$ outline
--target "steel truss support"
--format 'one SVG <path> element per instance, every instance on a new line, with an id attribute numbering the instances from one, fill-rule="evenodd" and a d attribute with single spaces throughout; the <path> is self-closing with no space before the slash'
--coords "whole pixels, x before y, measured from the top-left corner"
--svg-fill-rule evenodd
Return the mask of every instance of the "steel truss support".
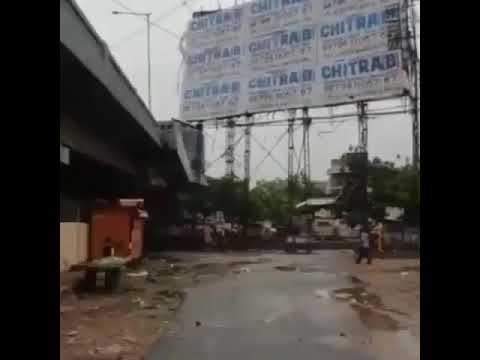
<path id="1" fill-rule="evenodd" d="M 368 126 L 367 107 L 367 103 L 363 101 L 357 102 L 358 116 L 358 135 L 359 143 L 358 145 L 359 151 L 368 152 Z"/>
<path id="2" fill-rule="evenodd" d="M 234 176 L 234 153 L 235 131 L 235 118 L 231 118 L 227 120 L 226 136 L 226 140 L 225 165 L 226 163 L 225 172 L 225 176 L 233 178 Z"/>

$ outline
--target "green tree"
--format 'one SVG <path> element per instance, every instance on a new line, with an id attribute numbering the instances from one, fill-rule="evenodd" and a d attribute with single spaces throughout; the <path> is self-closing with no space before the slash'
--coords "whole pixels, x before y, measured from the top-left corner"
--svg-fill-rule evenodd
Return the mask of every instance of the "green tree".
<path id="1" fill-rule="evenodd" d="M 386 206 L 394 206 L 404 208 L 405 212 L 404 217 L 405 222 L 412 225 L 418 225 L 419 221 L 419 209 L 420 183 L 419 185 L 420 176 L 419 171 L 408 165 L 400 167 L 396 167 L 390 162 L 382 162 L 379 158 L 375 158 L 369 163 L 368 176 L 368 183 L 372 190 L 369 196 L 369 203 L 372 211 L 372 215 L 378 217 L 383 217 Z"/>

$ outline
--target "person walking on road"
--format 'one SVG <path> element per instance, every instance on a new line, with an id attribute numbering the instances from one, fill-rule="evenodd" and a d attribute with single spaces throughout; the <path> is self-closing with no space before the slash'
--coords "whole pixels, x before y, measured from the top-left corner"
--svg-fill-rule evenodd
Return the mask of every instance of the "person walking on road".
<path id="1" fill-rule="evenodd" d="M 384 241 L 384 227 L 382 222 L 380 221 L 376 224 L 375 229 L 376 236 L 377 242 L 377 248 L 379 253 L 382 254 L 384 253 L 383 245 Z"/>
<path id="2" fill-rule="evenodd" d="M 370 264 L 372 263 L 372 240 L 371 235 L 369 231 L 368 226 L 363 225 L 360 230 L 360 241 L 361 241 L 357 259 L 356 258 L 356 263 L 359 264 L 361 263 L 362 259 L 367 258 L 367 263 Z"/>

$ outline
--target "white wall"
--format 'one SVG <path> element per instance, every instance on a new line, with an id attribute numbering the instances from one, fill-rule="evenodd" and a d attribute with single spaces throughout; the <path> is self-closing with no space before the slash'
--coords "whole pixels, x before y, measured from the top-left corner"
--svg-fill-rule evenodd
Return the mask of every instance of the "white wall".
<path id="1" fill-rule="evenodd" d="M 88 255 L 89 226 L 87 223 L 71 222 L 60 222 L 60 271 L 68 270 L 72 265 L 80 263 L 87 260 Z"/>

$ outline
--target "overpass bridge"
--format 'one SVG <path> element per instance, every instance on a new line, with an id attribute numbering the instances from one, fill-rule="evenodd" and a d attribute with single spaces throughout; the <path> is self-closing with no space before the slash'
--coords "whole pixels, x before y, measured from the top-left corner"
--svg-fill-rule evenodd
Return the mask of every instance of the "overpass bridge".
<path id="1" fill-rule="evenodd" d="M 190 186 L 204 183 L 203 168 L 203 134 L 201 130 L 180 122 L 157 122 L 110 52 L 108 47 L 73 0 L 60 0 L 60 199 L 60 222 L 88 222 L 95 199 L 111 199 L 121 197 L 145 197 L 145 205 L 153 210 L 173 206 L 174 194 Z"/>

